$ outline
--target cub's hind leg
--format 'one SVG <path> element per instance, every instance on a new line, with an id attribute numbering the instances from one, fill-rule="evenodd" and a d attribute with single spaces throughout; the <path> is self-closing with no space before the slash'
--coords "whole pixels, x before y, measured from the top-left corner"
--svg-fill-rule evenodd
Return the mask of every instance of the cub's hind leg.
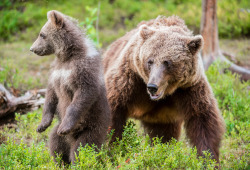
<path id="1" fill-rule="evenodd" d="M 79 152 L 78 149 L 80 146 L 85 147 L 86 143 L 87 144 L 90 146 L 92 146 L 94 143 L 97 148 L 101 148 L 101 146 L 104 142 L 106 137 L 107 131 L 106 127 L 105 130 L 98 128 L 88 128 L 83 131 L 78 133 L 79 134 L 74 134 L 75 141 L 74 142 L 71 147 L 70 152 L 70 160 L 72 164 L 74 164 L 76 160 L 76 159 L 75 155 L 79 156 Z"/>
<path id="2" fill-rule="evenodd" d="M 54 161 L 56 162 L 56 159 L 57 155 L 60 155 L 62 159 L 63 162 L 69 164 L 70 162 L 69 156 L 70 154 L 70 146 L 68 142 L 66 140 L 66 136 L 59 136 L 57 133 L 57 129 L 58 131 L 59 124 L 55 126 L 52 131 L 49 138 L 49 142 L 50 154 L 54 157 Z"/>

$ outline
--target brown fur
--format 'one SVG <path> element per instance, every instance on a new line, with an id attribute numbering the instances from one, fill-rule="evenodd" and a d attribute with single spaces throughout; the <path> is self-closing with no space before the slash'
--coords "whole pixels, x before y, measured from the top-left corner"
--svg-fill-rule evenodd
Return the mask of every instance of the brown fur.
<path id="1" fill-rule="evenodd" d="M 144 21 L 138 25 L 138 27 L 128 33 L 113 43 L 106 52 L 104 58 L 105 81 L 107 89 L 107 95 L 111 107 L 112 119 L 112 127 L 115 131 L 112 141 L 117 137 L 121 138 L 123 127 L 129 117 L 135 118 L 141 120 L 150 137 L 163 137 L 163 142 L 167 142 L 173 137 L 179 139 L 182 124 L 184 123 L 187 135 L 193 145 L 197 147 L 198 154 L 202 156 L 202 151 L 209 150 L 212 154 L 214 159 L 219 160 L 219 146 L 224 130 L 224 122 L 219 110 L 214 96 L 205 75 L 201 59 L 199 52 L 202 47 L 203 41 L 201 35 L 193 36 L 191 31 L 187 28 L 183 20 L 175 16 L 166 18 L 160 17 L 154 20 Z M 154 85 L 156 91 L 152 91 L 149 85 Z"/>
<path id="2" fill-rule="evenodd" d="M 63 161 L 67 163 L 75 161 L 75 153 L 78 154 L 77 150 L 80 145 L 84 146 L 87 144 L 91 145 L 94 144 L 100 147 L 103 142 L 104 142 L 110 119 L 110 112 L 107 99 L 101 63 L 101 58 L 99 53 L 95 48 L 90 40 L 83 34 L 82 30 L 78 27 L 76 22 L 69 17 L 62 14 L 56 11 L 50 11 L 48 14 L 48 21 L 42 29 L 38 38 L 31 47 L 31 51 L 32 51 L 39 55 L 48 55 L 54 53 L 57 55 L 52 67 L 47 90 L 46 99 L 43 112 L 43 117 L 41 122 L 37 129 L 38 132 L 42 132 L 51 124 L 54 114 L 57 113 L 59 118 L 59 124 L 55 126 L 50 135 L 49 146 L 51 154 L 55 158 L 57 154 L 62 154 Z"/>

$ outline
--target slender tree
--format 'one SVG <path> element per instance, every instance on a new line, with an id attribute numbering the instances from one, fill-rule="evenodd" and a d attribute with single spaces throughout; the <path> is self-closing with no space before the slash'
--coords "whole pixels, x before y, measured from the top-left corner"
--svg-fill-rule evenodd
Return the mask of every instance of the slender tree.
<path id="1" fill-rule="evenodd" d="M 203 0 L 202 3 L 202 16 L 200 28 L 200 31 L 204 39 L 204 47 L 202 53 L 203 62 L 205 69 L 209 69 L 207 68 L 218 58 L 223 61 L 229 64 L 229 70 L 240 75 L 242 80 L 249 80 L 250 78 L 250 70 L 246 69 L 235 64 L 228 60 L 222 53 L 219 46 L 218 30 L 217 19 L 217 0 Z"/>

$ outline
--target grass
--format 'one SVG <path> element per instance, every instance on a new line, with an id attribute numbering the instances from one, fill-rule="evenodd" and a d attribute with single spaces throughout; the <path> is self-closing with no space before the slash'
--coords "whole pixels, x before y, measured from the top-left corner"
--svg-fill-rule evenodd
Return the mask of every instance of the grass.
<path id="1" fill-rule="evenodd" d="M 45 88 L 47 83 L 48 76 L 48 72 L 50 65 L 53 61 L 55 56 L 54 55 L 46 56 L 38 56 L 30 52 L 29 49 L 33 42 L 19 41 L 16 42 L 8 43 L 0 43 L 0 68 L 2 68 L 2 71 L 0 71 L 0 83 L 4 83 L 4 82 L 8 83 L 8 86 L 20 89 L 24 91 L 24 90 L 36 88 Z M 221 39 L 220 42 L 220 46 L 222 50 L 235 55 L 237 61 L 239 65 L 250 67 L 250 57 L 249 48 L 250 39 L 236 39 L 232 40 L 226 39 Z M 118 33 L 122 36 L 124 34 Z"/>
<path id="2" fill-rule="evenodd" d="M 106 143 L 99 152 L 94 151 L 95 146 L 88 146 L 79 148 L 80 152 L 79 156 L 75 165 L 58 167 L 53 161 L 49 154 L 47 143 L 49 133 L 57 121 L 54 120 L 52 126 L 42 134 L 38 134 L 35 130 L 41 119 L 42 108 L 38 110 L 24 115 L 16 114 L 17 125 L 13 128 L 9 128 L 5 124 L 0 131 L 0 138 L 3 142 L 0 147 L 0 169 L 11 169 L 15 168 L 26 169 L 108 169 L 150 169 L 154 168 L 167 169 L 213 169 L 215 162 L 209 159 L 209 153 L 205 158 L 197 157 L 195 148 L 190 147 L 184 133 L 183 133 L 180 142 L 173 140 L 166 144 L 162 144 L 157 137 L 151 142 L 148 136 L 143 136 L 143 130 L 138 122 L 133 120 L 128 122 L 122 140 L 117 142 L 110 150 Z M 221 64 L 217 62 L 212 65 L 206 73 L 213 89 L 223 116 L 225 120 L 227 129 L 220 150 L 220 162 L 222 169 L 246 169 L 250 168 L 250 124 L 249 120 L 250 114 L 250 91 L 249 93 L 250 82 L 241 83 L 238 78 L 228 72 L 224 74 L 220 72 Z"/>
<path id="3" fill-rule="evenodd" d="M 48 76 L 48 71 L 50 67 L 50 63 L 54 60 L 54 56 L 47 56 L 41 57 L 34 54 L 29 51 L 31 44 L 32 43 L 28 43 L 20 41 L 15 43 L 0 43 L 0 69 L 1 67 L 0 76 L 0 83 L 6 83 L 10 87 L 17 88 L 23 90 L 31 89 L 36 88 L 44 88 L 47 82 Z"/>
<path id="4" fill-rule="evenodd" d="M 3 16 L 0 21 L 0 40 L 12 42 L 17 41 L 27 41 L 31 42 L 35 39 L 41 28 L 47 20 L 46 15 L 47 11 L 55 9 L 80 20 L 80 22 L 88 22 L 86 18 L 90 17 L 98 7 L 100 1 L 99 27 L 100 31 L 99 34 L 100 42 L 103 42 L 103 46 L 105 47 L 123 34 L 136 26 L 141 21 L 155 18 L 159 15 L 169 16 L 172 15 L 177 15 L 184 19 L 189 28 L 191 28 L 196 34 L 199 33 L 201 15 L 202 13 L 202 6 L 201 1 L 193 0 L 149 0 L 145 1 L 133 0 L 115 0 L 114 3 L 110 3 L 109 0 L 98 1 L 100 0 L 85 1 L 79 0 L 71 1 L 61 0 L 57 1 L 53 0 L 45 1 L 18 1 L 4 0 L 0 2 L 0 16 Z M 229 38 L 249 37 L 250 33 L 250 13 L 246 11 L 250 4 L 249 0 L 242 0 L 238 1 L 232 0 L 221 0 L 217 2 L 218 8 L 217 12 L 218 18 L 218 29 L 220 37 Z M 98 13 L 94 13 L 96 18 Z"/>
<path id="5" fill-rule="evenodd" d="M 248 68 L 250 68 L 250 39 L 222 39 L 220 40 L 220 44 L 221 50 L 222 50 L 230 54 L 232 54 L 236 57 L 234 62 L 239 65 L 244 66 L 245 66 Z"/>
<path id="6" fill-rule="evenodd" d="M 59 2 L 53 1 L 17 2 L 13 5 L 10 0 L 2 0 L 0 4 L 4 9 L 0 11 L 0 15 L 4 16 L 0 22 L 0 38 L 6 42 L 0 42 L 0 83 L 4 83 L 9 87 L 23 91 L 36 88 L 46 88 L 49 67 L 55 56 L 38 57 L 28 51 L 42 26 L 46 21 L 46 14 L 48 10 L 57 9 L 80 20 L 80 24 L 87 27 L 87 31 L 99 46 L 105 47 L 116 38 L 121 36 L 136 25 L 141 20 L 153 18 L 160 14 L 167 15 L 177 14 L 185 19 L 190 28 L 197 32 L 201 13 L 201 2 L 192 0 L 185 1 L 179 0 L 173 0 L 165 1 L 161 0 L 145 1 L 126 1 L 116 0 L 114 4 L 109 4 L 107 0 L 101 1 L 99 41 L 97 40 L 95 26 L 97 1 L 77 1 L 72 2 L 63 0 Z M 75 165 L 56 165 L 50 156 L 47 144 L 49 133 L 58 120 L 53 121 L 52 125 L 42 134 L 36 133 L 36 128 L 42 118 L 42 109 L 24 115 L 16 114 L 17 124 L 0 126 L 0 169 L 107 169 L 213 169 L 215 162 L 209 159 L 209 153 L 205 158 L 197 157 L 195 148 L 190 147 L 184 132 L 178 142 L 174 140 L 163 145 L 157 137 L 151 142 L 148 136 L 144 134 L 139 122 L 134 120 L 129 121 L 126 127 L 121 141 L 117 141 L 111 149 L 106 142 L 99 152 L 95 152 L 95 146 L 79 147 L 80 153 Z M 233 75 L 229 72 L 225 73 L 221 71 L 223 64 L 215 62 L 206 73 L 213 89 L 226 124 L 226 132 L 220 150 L 220 164 L 222 169 L 250 169 L 250 88 L 250 82 L 240 82 L 237 76 Z M 236 37 L 240 34 L 248 36 L 249 24 L 249 13 L 240 12 L 236 13 L 232 11 L 243 9 L 249 5 L 249 1 L 243 0 L 236 4 L 233 0 L 218 1 L 219 32 L 224 37 Z M 220 40 L 220 45 L 223 50 L 235 54 L 240 62 L 250 66 L 249 59 L 249 39 L 231 40 Z M 60 157 L 56 158 L 60 162 Z"/>

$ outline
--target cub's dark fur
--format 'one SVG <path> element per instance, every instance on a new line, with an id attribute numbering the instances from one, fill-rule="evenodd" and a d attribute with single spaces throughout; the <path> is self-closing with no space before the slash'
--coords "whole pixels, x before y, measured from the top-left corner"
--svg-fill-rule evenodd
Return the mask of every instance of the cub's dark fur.
<path id="1" fill-rule="evenodd" d="M 41 56 L 55 53 L 56 57 L 52 67 L 48 84 L 42 120 L 37 129 L 38 132 L 43 132 L 51 123 L 55 113 L 58 115 L 59 121 L 58 125 L 55 126 L 50 135 L 49 144 L 50 151 L 52 156 L 56 157 L 56 154 L 61 154 L 64 162 L 70 163 L 75 161 L 75 153 L 78 154 L 77 150 L 81 143 L 82 147 L 87 144 L 91 145 L 94 144 L 100 147 L 104 141 L 110 120 L 110 112 L 107 99 L 102 70 L 100 53 L 95 48 L 92 43 L 83 33 L 81 29 L 77 26 L 77 22 L 65 15 L 57 11 L 50 11 L 48 14 L 48 21 L 41 30 L 39 36 L 32 46 L 30 50 Z"/>

